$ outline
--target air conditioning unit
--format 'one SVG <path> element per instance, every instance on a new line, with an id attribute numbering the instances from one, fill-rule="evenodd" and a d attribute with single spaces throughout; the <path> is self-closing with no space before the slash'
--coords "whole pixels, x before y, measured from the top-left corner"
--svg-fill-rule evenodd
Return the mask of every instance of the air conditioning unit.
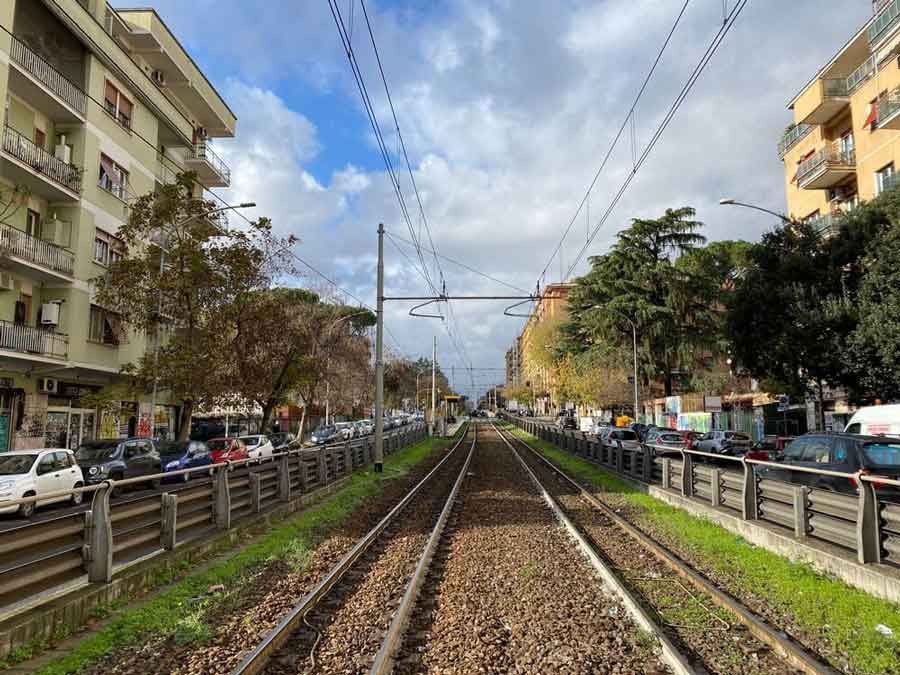
<path id="1" fill-rule="evenodd" d="M 38 393 L 54 394 L 58 393 L 58 381 L 53 378 L 43 377 L 38 379 L 37 385 L 38 385 Z"/>
<path id="2" fill-rule="evenodd" d="M 71 223 L 67 221 L 63 221 L 58 219 L 55 217 L 44 222 L 41 226 L 41 238 L 62 248 L 68 248 L 71 244 Z"/>
<path id="3" fill-rule="evenodd" d="M 66 138 L 65 133 L 59 136 L 58 144 L 55 147 L 54 154 L 56 158 L 68 164 L 71 164 L 71 156 L 72 150 L 71 146 L 66 144 Z"/>
<path id="4" fill-rule="evenodd" d="M 41 313 L 41 324 L 47 326 L 56 326 L 59 322 L 59 317 L 60 307 L 59 303 L 55 303 L 51 302 L 42 304 Z"/>
<path id="5" fill-rule="evenodd" d="M 166 87 L 166 79 L 165 72 L 161 70 L 156 69 L 151 72 L 151 78 L 156 85 L 162 87 Z"/>
<path id="6" fill-rule="evenodd" d="M 0 272 L 0 291 L 11 291 L 15 290 L 15 281 L 13 277 L 8 273 Z"/>

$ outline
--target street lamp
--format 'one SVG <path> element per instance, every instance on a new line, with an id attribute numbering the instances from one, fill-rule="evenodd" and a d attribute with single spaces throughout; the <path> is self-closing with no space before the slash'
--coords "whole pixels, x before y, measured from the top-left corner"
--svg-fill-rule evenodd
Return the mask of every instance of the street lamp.
<path id="1" fill-rule="evenodd" d="M 151 437 L 155 437 L 156 425 L 156 403 L 158 392 L 158 366 L 160 341 L 159 326 L 157 326 L 154 349 L 154 377 L 151 402 Z M 256 207 L 256 202 L 245 202 L 235 205 L 229 205 L 189 216 L 174 224 L 173 228 L 179 227 L 198 218 L 203 218 L 230 210 Z M 164 271 L 165 241 L 164 236 L 158 243 L 160 250 L 160 263 L 159 272 L 161 277 Z M 158 293 L 157 322 L 161 316 L 162 312 L 162 291 L 161 286 Z"/>
<path id="2" fill-rule="evenodd" d="M 719 205 L 731 205 L 754 209 L 774 216 L 780 219 L 786 224 L 791 225 L 795 224 L 794 220 L 784 215 L 766 208 L 751 204 L 740 202 L 732 198 L 723 198 L 719 200 Z"/>
<path id="3" fill-rule="evenodd" d="M 634 408 L 635 422 L 638 422 L 639 406 L 638 379 L 637 342 L 637 336 L 636 325 L 632 319 L 624 313 L 618 310 L 606 306 L 594 305 L 591 309 L 603 309 L 614 312 L 626 320 L 631 325 L 633 333 L 633 360 Z"/>

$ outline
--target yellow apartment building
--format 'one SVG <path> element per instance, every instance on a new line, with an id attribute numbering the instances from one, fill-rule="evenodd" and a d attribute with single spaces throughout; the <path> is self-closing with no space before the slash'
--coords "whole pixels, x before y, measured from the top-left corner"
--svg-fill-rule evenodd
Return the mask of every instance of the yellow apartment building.
<path id="1" fill-rule="evenodd" d="M 783 159 L 788 213 L 795 219 L 813 222 L 819 231 L 827 234 L 833 225 L 835 216 L 852 209 L 862 200 L 868 200 L 894 185 L 898 178 L 894 173 L 900 165 L 900 10 L 900 0 L 876 0 L 873 15 L 790 102 L 793 120 L 778 145 L 779 156 Z"/>
<path id="2" fill-rule="evenodd" d="M 153 419 L 160 434 L 172 434 L 179 410 L 163 403 L 151 411 L 149 400 L 122 401 L 120 415 L 104 417 L 82 404 L 81 398 L 118 378 L 121 366 L 140 357 L 148 347 L 147 337 L 123 331 L 116 316 L 94 303 L 91 282 L 119 255 L 122 247 L 116 233 L 127 218 L 130 201 L 173 179 L 178 170 L 195 170 L 202 188 L 228 186 L 231 172 L 212 150 L 211 138 L 234 136 L 236 117 L 153 9 L 114 10 L 103 0 L 1 0 L 0 5 L 0 99 L 4 104 L 0 167 L 0 339 L 0 448 L 73 447 L 90 438 L 148 434 Z"/>
<path id="3" fill-rule="evenodd" d="M 552 409 L 559 406 L 561 402 L 553 400 L 552 393 L 554 382 L 552 372 L 536 363 L 531 356 L 531 346 L 536 328 L 551 320 L 564 320 L 568 312 L 568 297 L 571 290 L 575 287 L 575 283 L 556 283 L 547 285 L 544 289 L 540 300 L 535 306 L 525 325 L 521 334 L 517 339 L 518 355 L 521 371 L 518 375 L 520 385 L 528 383 L 534 392 L 535 398 L 536 414 L 549 415 Z"/>

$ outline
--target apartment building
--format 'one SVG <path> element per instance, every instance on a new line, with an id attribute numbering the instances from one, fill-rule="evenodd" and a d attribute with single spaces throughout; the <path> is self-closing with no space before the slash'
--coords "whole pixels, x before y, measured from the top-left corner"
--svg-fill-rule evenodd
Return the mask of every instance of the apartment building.
<path id="1" fill-rule="evenodd" d="M 568 310 L 568 297 L 575 283 L 554 283 L 546 286 L 543 290 L 542 296 L 535 306 L 518 339 L 520 367 L 519 384 L 530 386 L 534 393 L 537 414 L 549 414 L 553 408 L 558 407 L 561 402 L 553 400 L 553 391 L 554 381 L 552 372 L 535 361 L 532 357 L 531 347 L 539 327 L 551 321 L 561 321 L 566 318 Z"/>
<path id="2" fill-rule="evenodd" d="M 507 351 L 505 355 L 505 385 L 509 387 L 519 386 L 520 375 L 522 366 L 521 336 L 516 336 L 512 345 Z"/>
<path id="3" fill-rule="evenodd" d="M 794 118 L 777 147 L 784 164 L 787 205 L 790 217 L 813 222 L 819 231 L 827 234 L 840 214 L 852 209 L 862 200 L 870 199 L 896 184 L 895 169 L 900 166 L 900 6 L 900 0 L 877 0 L 873 4 L 873 15 L 819 71 L 788 105 Z"/>
<path id="4" fill-rule="evenodd" d="M 82 403 L 82 397 L 119 378 L 120 367 L 144 354 L 148 347 L 147 337 L 123 331 L 116 316 L 93 302 L 91 281 L 119 256 L 122 246 L 116 236 L 132 200 L 173 179 L 179 170 L 195 170 L 202 187 L 224 187 L 231 182 L 228 167 L 213 153 L 210 138 L 234 136 L 236 117 L 153 9 L 114 10 L 103 0 L 3 0 L 0 4 L 0 99 L 5 103 L 0 156 L 0 449 L 49 446 L 74 448 L 86 438 L 149 434 L 154 417 L 158 434 L 172 433 L 179 411 L 163 402 L 151 411 L 149 399 L 122 402 L 118 414 L 102 415 Z"/>

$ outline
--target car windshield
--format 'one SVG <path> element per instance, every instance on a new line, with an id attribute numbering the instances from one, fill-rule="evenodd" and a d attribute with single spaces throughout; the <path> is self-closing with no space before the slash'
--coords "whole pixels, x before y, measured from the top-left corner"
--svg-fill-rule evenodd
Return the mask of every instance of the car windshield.
<path id="1" fill-rule="evenodd" d="M 21 455 L 12 455 L 0 456 L 0 475 L 15 475 L 28 473 L 37 458 L 36 454 L 25 454 Z"/>
<path id="2" fill-rule="evenodd" d="M 119 441 L 108 441 L 106 442 L 97 442 L 85 443 L 80 446 L 75 453 L 76 460 L 79 462 L 93 462 L 104 461 L 112 458 L 118 447 Z"/>
<path id="3" fill-rule="evenodd" d="M 336 428 L 339 429 L 343 429 L 347 428 L 351 426 L 350 423 L 343 422 L 341 423 L 336 424 Z"/>
<path id="4" fill-rule="evenodd" d="M 161 445 L 160 449 L 160 453 L 164 455 L 180 455 L 186 453 L 192 441 L 179 441 L 177 442 L 168 442 Z"/>
<path id="5" fill-rule="evenodd" d="M 209 450 L 213 451 L 226 450 L 230 445 L 230 441 L 226 439 L 216 439 L 208 441 L 207 446 Z"/>
<path id="6" fill-rule="evenodd" d="M 866 444 L 863 449 L 867 460 L 874 465 L 900 467 L 900 442 L 896 443 L 885 443 L 880 442 Z"/>
<path id="7" fill-rule="evenodd" d="M 244 436 L 239 439 L 248 445 L 256 445 L 260 443 L 260 436 Z"/>
<path id="8" fill-rule="evenodd" d="M 728 432 L 725 434 L 725 438 L 731 440 L 735 440 L 748 441 L 751 439 L 745 434 L 732 432 Z"/>

